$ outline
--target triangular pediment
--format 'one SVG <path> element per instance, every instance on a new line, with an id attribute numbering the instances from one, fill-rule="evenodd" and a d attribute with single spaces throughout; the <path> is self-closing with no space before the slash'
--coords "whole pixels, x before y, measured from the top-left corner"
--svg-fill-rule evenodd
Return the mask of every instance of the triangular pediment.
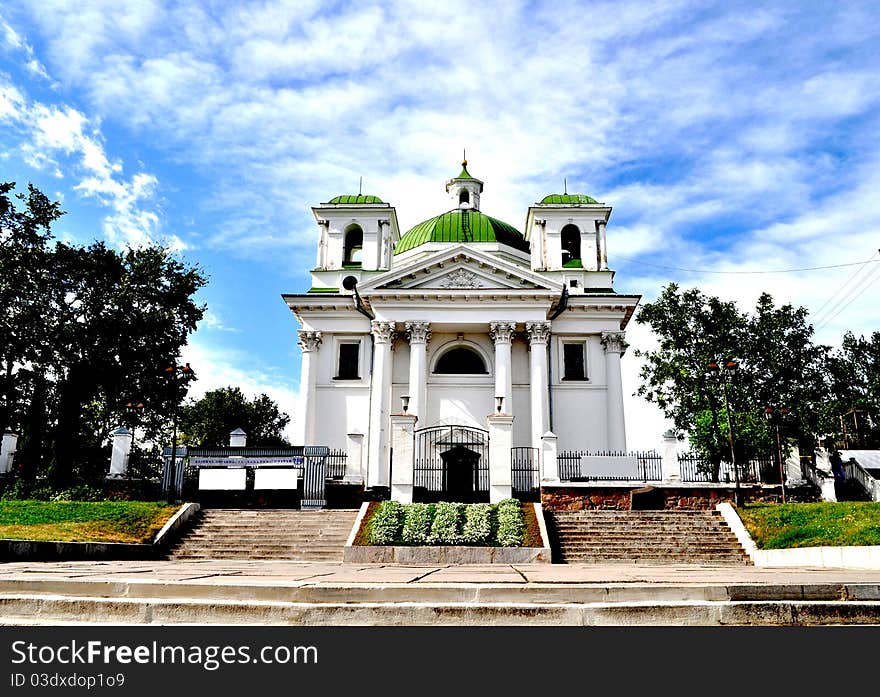
<path id="1" fill-rule="evenodd" d="M 425 258 L 373 278 L 359 286 L 359 292 L 364 295 L 372 291 L 397 290 L 471 290 L 477 292 L 484 290 L 523 290 L 559 292 L 558 288 L 541 276 L 527 269 L 485 253 L 473 251 L 462 245 Z"/>

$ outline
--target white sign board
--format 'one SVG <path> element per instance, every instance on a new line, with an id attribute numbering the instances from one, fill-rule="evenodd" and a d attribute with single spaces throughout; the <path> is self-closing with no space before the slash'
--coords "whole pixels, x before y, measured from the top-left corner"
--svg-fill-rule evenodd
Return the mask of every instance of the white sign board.
<path id="1" fill-rule="evenodd" d="M 254 472 L 254 489 L 270 490 L 295 490 L 297 487 L 297 476 L 298 470 L 291 468 L 273 468 L 269 469 L 257 468 Z"/>
<path id="2" fill-rule="evenodd" d="M 244 457 L 235 456 L 231 457 L 190 457 L 190 465 L 197 467 L 220 466 L 240 467 L 245 466 L 278 466 L 289 467 L 293 465 L 302 466 L 304 459 L 299 456 L 281 458 L 267 457 Z"/>
<path id="3" fill-rule="evenodd" d="M 239 469 L 200 469 L 199 474 L 198 485 L 200 490 L 245 490 L 247 469 L 241 468 Z"/>

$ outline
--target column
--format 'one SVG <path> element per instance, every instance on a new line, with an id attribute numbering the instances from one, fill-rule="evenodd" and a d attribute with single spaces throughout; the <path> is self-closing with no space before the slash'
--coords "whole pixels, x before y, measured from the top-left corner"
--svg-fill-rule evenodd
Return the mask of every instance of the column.
<path id="1" fill-rule="evenodd" d="M 547 357 L 547 347 L 550 335 L 551 322 L 526 322 L 526 331 L 530 346 L 530 393 L 531 415 L 531 446 L 540 449 L 542 445 L 542 436 L 548 429 L 549 424 L 548 405 L 548 399 L 549 379 Z"/>
<path id="2" fill-rule="evenodd" d="M 410 321 L 405 323 L 406 333 L 409 341 L 410 349 L 409 380 L 409 395 L 410 399 L 408 412 L 421 420 L 423 425 L 426 421 L 426 347 L 431 335 L 430 324 L 425 321 Z"/>
<path id="3" fill-rule="evenodd" d="M 121 427 L 112 433 L 112 446 L 109 477 L 126 477 L 130 453 L 133 440 L 133 433 L 124 427 Z"/>
<path id="4" fill-rule="evenodd" d="M 597 254 L 598 270 L 608 270 L 607 257 L 606 228 L 606 221 L 601 220 L 597 222 Z"/>
<path id="5" fill-rule="evenodd" d="M 495 397 L 503 397 L 502 412 L 513 413 L 512 394 L 511 346 L 516 323 L 510 322 L 490 322 L 490 336 L 494 343 L 495 347 Z"/>
<path id="6" fill-rule="evenodd" d="M 394 460 L 391 475 L 391 499 L 403 503 L 411 503 L 413 499 L 414 475 L 414 433 L 417 417 L 409 414 L 394 414 L 390 416 L 391 430 L 391 439 L 394 455 Z"/>
<path id="7" fill-rule="evenodd" d="M 322 341 L 322 334 L 318 331 L 299 330 L 299 344 L 302 350 L 302 359 L 300 385 L 300 402 L 302 406 L 301 431 L 301 445 L 314 445 L 316 410 L 317 405 L 316 396 L 317 366 L 318 351 Z"/>
<path id="8" fill-rule="evenodd" d="M 609 450 L 626 452 L 625 423 L 620 358 L 626 349 L 627 345 L 624 339 L 625 333 L 621 331 L 602 332 L 601 339 L 605 351 L 607 434 Z"/>
<path id="9" fill-rule="evenodd" d="M 391 351 L 396 335 L 394 322 L 372 320 L 371 327 L 373 338 L 373 357 L 370 399 L 370 422 L 368 438 L 368 487 L 389 486 L 389 464 L 387 431 L 391 397 Z"/>
<path id="10" fill-rule="evenodd" d="M 678 439 L 674 430 L 670 429 L 663 433 L 663 439 L 661 455 L 661 461 L 662 477 L 665 482 L 681 482 L 681 468 L 678 456 Z"/>
<path id="11" fill-rule="evenodd" d="M 487 418 L 489 437 L 489 483 L 490 503 L 497 503 L 512 496 L 512 466 L 511 461 L 512 433 L 514 417 L 510 414 L 504 414 L 492 413 Z"/>
<path id="12" fill-rule="evenodd" d="M 546 482 L 560 482 L 558 467 L 558 437 L 549 431 L 542 436 L 541 453 L 541 481 Z"/>
<path id="13" fill-rule="evenodd" d="M 0 446 L 0 476 L 10 472 L 12 468 L 14 455 L 17 448 L 18 433 L 11 431 L 5 431 L 2 437 L 2 446 Z"/>
<path id="14" fill-rule="evenodd" d="M 243 429 L 238 428 L 229 433 L 229 447 L 239 447 L 243 448 L 246 447 L 247 441 L 247 434 Z"/>

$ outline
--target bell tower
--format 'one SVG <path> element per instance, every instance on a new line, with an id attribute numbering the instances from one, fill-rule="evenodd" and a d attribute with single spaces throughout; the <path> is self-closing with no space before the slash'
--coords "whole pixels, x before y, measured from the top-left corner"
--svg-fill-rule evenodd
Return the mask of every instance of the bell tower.
<path id="1" fill-rule="evenodd" d="M 453 202 L 453 208 L 463 208 L 479 211 L 480 207 L 480 195 L 483 189 L 483 182 L 471 176 L 467 170 L 467 161 L 465 157 L 462 162 L 462 169 L 458 176 L 446 182 L 446 190 L 449 194 Z"/>

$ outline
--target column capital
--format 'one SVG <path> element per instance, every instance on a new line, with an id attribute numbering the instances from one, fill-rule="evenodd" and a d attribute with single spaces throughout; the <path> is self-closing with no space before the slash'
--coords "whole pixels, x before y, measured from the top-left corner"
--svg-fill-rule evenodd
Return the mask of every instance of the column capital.
<path id="1" fill-rule="evenodd" d="M 406 334 L 410 344 L 426 344 L 430 341 L 431 335 L 430 323 L 426 321 L 406 321 L 405 326 Z"/>
<path id="2" fill-rule="evenodd" d="M 312 352 L 318 350 L 322 342 L 322 333 L 319 331 L 298 330 L 299 341 L 298 342 L 303 352 Z"/>
<path id="3" fill-rule="evenodd" d="M 542 344 L 546 344 L 549 338 L 551 329 L 551 323 L 547 321 L 541 321 L 537 322 L 526 322 L 526 333 L 528 337 L 530 345 Z"/>
<path id="4" fill-rule="evenodd" d="M 515 322 L 501 321 L 490 322 L 489 329 L 489 333 L 492 340 L 495 344 L 509 344 L 512 340 L 516 325 Z"/>
<path id="5" fill-rule="evenodd" d="M 396 338 L 395 323 L 391 322 L 373 320 L 371 323 L 371 331 L 374 337 L 376 343 L 383 344 L 392 344 Z"/>
<path id="6" fill-rule="evenodd" d="M 625 332 L 621 331 L 608 331 L 601 334 L 601 340 L 606 354 L 611 353 L 624 354 L 629 344 L 625 340 Z"/>

